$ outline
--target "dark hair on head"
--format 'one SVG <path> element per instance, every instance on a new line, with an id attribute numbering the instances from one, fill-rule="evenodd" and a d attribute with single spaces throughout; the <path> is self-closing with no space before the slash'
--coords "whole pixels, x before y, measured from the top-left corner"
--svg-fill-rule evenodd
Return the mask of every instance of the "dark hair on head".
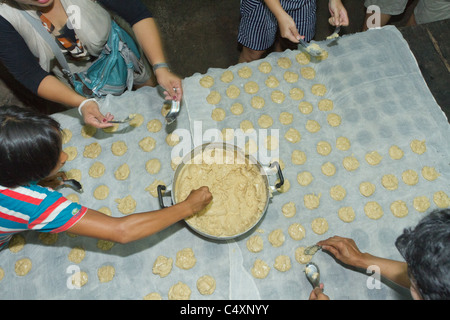
<path id="1" fill-rule="evenodd" d="M 423 218 L 414 229 L 405 229 L 403 233 L 396 241 L 395 245 L 404 258 L 408 266 L 408 272 L 415 282 L 422 298 L 428 300 L 446 300 L 450 299 L 450 209 L 434 210 Z"/>
<path id="2" fill-rule="evenodd" d="M 11 188 L 29 184 L 31 182 L 40 180 L 48 176 L 56 166 L 62 150 L 62 141 L 60 125 L 57 121 L 48 116 L 28 108 L 11 105 L 6 106 L 0 106 L 0 185 Z"/>

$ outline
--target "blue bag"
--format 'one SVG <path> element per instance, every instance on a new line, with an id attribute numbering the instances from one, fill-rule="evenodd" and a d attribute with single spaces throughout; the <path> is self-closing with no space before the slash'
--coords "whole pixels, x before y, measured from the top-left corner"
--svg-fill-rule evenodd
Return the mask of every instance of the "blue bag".
<path id="1" fill-rule="evenodd" d="M 123 93 L 126 89 L 131 90 L 133 85 L 134 77 L 134 73 L 142 73 L 145 67 L 140 60 L 140 53 L 132 37 L 113 20 L 111 22 L 111 30 L 106 44 L 99 56 L 86 71 L 76 73 L 72 73 L 66 60 L 56 41 L 45 28 L 40 21 L 32 17 L 27 12 L 22 12 L 25 17 L 39 33 L 50 46 L 54 54 L 62 68 L 63 73 L 66 75 L 76 92 L 88 98 L 101 97 L 108 94 L 119 95 Z"/>
<path id="2" fill-rule="evenodd" d="M 100 97 L 108 94 L 119 95 L 123 93 L 126 89 L 131 90 L 133 85 L 133 73 L 142 71 L 143 65 L 139 60 L 140 56 L 138 49 L 133 39 L 121 28 L 112 20 L 111 31 L 108 40 L 100 55 L 87 70 L 82 72 L 71 75 L 67 73 L 72 85 L 77 92 L 87 97 Z"/>

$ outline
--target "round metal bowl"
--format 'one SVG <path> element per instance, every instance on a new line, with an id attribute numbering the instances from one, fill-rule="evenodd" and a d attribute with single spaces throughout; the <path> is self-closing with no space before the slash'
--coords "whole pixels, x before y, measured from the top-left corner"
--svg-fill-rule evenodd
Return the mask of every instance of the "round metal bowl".
<path id="1" fill-rule="evenodd" d="M 284 179 L 278 162 L 273 162 L 268 166 L 264 166 L 252 156 L 244 153 L 240 147 L 222 142 L 214 142 L 210 143 L 206 143 L 195 148 L 189 153 L 184 156 L 181 162 L 176 169 L 173 176 L 172 185 L 167 187 L 161 184 L 157 187 L 159 202 L 162 209 L 166 207 L 163 200 L 163 195 L 171 194 L 172 204 L 177 204 L 176 183 L 183 168 L 187 163 L 197 155 L 201 154 L 208 148 L 221 148 L 226 150 L 235 152 L 246 158 L 251 164 L 255 165 L 261 174 L 265 185 L 266 193 L 266 200 L 264 208 L 259 217 L 253 224 L 240 233 L 234 235 L 218 236 L 209 234 L 204 231 L 197 228 L 185 220 L 188 226 L 196 233 L 207 238 L 215 240 L 229 240 L 242 236 L 254 228 L 263 218 L 267 210 L 268 204 L 273 192 L 284 184 Z M 273 174 L 275 171 L 278 175 L 279 181 L 276 185 L 272 186 L 269 183 L 268 174 Z M 272 170 L 276 167 L 276 171 Z"/>

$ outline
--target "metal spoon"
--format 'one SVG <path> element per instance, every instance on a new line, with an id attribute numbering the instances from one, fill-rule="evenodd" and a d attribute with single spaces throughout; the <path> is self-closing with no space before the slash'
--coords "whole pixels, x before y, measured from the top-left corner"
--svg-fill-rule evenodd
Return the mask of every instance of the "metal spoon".
<path id="1" fill-rule="evenodd" d="M 132 120 L 135 116 L 136 115 L 130 114 L 128 117 L 123 120 L 113 120 L 107 122 L 109 123 L 126 123 Z"/>
<path id="2" fill-rule="evenodd" d="M 56 189 L 56 190 L 61 188 L 64 187 L 69 187 L 81 193 L 83 192 L 83 190 L 82 186 L 77 180 L 73 179 L 66 179 L 68 180 L 63 180 L 63 183 L 59 186 Z"/>
<path id="3" fill-rule="evenodd" d="M 339 37 L 340 28 L 342 27 L 338 26 L 337 26 L 332 34 L 326 38 L 327 40 L 334 39 Z"/>
<path id="4" fill-rule="evenodd" d="M 178 101 L 172 100 L 172 104 L 170 109 L 165 118 L 168 125 L 175 121 L 180 111 L 180 101 Z M 175 92 L 176 90 L 176 88 L 172 88 L 174 89 Z"/>
<path id="5" fill-rule="evenodd" d="M 322 50 L 317 50 L 319 49 L 313 48 L 315 47 L 311 44 L 306 43 L 303 39 L 299 39 L 300 44 L 305 48 L 307 52 L 313 56 L 320 56 L 322 54 Z"/>
<path id="6" fill-rule="evenodd" d="M 171 100 L 171 107 L 165 117 L 166 123 L 168 125 L 175 121 L 180 111 L 180 101 Z M 166 99 L 167 93 L 165 89 L 161 86 L 159 84 L 156 88 L 160 96 Z M 178 90 L 175 88 L 172 89 L 176 92 Z"/>
<path id="7" fill-rule="evenodd" d="M 316 244 L 314 245 L 308 246 L 306 249 L 305 247 L 304 254 L 309 255 L 314 255 L 317 251 L 321 249 L 322 247 Z"/>
<path id="8" fill-rule="evenodd" d="M 318 267 L 315 263 L 311 262 L 307 264 L 305 268 L 305 274 L 310 283 L 312 284 L 313 288 L 319 287 L 320 283 L 320 272 Z"/>

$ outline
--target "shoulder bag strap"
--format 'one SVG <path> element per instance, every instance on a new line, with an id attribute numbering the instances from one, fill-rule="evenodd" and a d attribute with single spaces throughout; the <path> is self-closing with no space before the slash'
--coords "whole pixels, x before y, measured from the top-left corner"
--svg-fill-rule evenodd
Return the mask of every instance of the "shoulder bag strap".
<path id="1" fill-rule="evenodd" d="M 65 59 L 64 55 L 55 40 L 51 35 L 45 28 L 40 21 L 34 18 L 24 10 L 20 10 L 23 15 L 30 23 L 35 29 L 50 46 L 56 58 L 60 64 L 62 68 L 63 73 L 71 79 L 72 75 L 71 71 L 66 59 Z"/>

